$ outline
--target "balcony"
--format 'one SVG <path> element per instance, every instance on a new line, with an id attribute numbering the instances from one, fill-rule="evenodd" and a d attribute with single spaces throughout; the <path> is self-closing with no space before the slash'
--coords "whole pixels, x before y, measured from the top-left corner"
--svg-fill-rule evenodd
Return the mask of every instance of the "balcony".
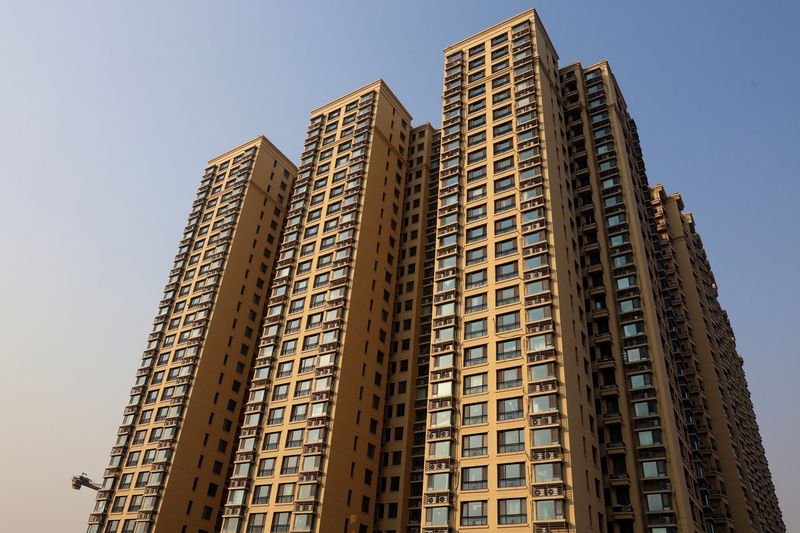
<path id="1" fill-rule="evenodd" d="M 453 368 L 434 370 L 430 372 L 430 381 L 437 381 L 453 379 L 457 376 L 457 371 Z"/>
<path id="2" fill-rule="evenodd" d="M 541 382 L 533 383 L 528 384 L 528 393 L 531 394 L 554 392 L 559 390 L 559 386 L 558 382 L 556 378 L 548 378 L 550 379 Z"/>
<path id="3" fill-rule="evenodd" d="M 451 470 L 455 463 L 454 459 L 448 458 L 442 459 L 434 459 L 425 461 L 425 471 L 447 471 Z"/>
<path id="4" fill-rule="evenodd" d="M 532 351 L 527 354 L 529 363 L 536 363 L 553 361 L 558 359 L 558 355 L 553 347 L 546 347 L 535 351 Z"/>
<path id="5" fill-rule="evenodd" d="M 546 332 L 550 332 L 554 330 L 554 322 L 548 319 L 534 324 L 528 324 L 526 327 L 526 332 L 529 334 L 536 334 Z"/>
<path id="6" fill-rule="evenodd" d="M 533 427 L 539 427 L 549 425 L 556 425 L 560 423 L 560 414 L 557 412 L 551 412 L 553 413 L 529 414 L 529 425 Z"/>
<path id="7" fill-rule="evenodd" d="M 427 432 L 427 439 L 448 439 L 452 437 L 452 429 L 448 427 L 446 428 L 441 428 L 429 429 Z"/>
<path id="8" fill-rule="evenodd" d="M 432 410 L 448 408 L 453 406 L 453 397 L 445 397 L 441 398 L 429 399 L 429 409 Z"/>
<path id="9" fill-rule="evenodd" d="M 455 495 L 450 491 L 438 491 L 436 492 L 426 491 L 423 498 L 424 505 L 449 505 L 455 501 Z"/>
<path id="10" fill-rule="evenodd" d="M 560 446 L 556 447 L 533 449 L 531 452 L 531 461 L 536 462 L 559 460 L 564 459 L 565 454 Z"/>
<path id="11" fill-rule="evenodd" d="M 550 483 L 534 486 L 531 491 L 531 495 L 535 498 L 539 498 L 562 497 L 566 495 L 565 487 L 563 482 L 550 482 Z"/>

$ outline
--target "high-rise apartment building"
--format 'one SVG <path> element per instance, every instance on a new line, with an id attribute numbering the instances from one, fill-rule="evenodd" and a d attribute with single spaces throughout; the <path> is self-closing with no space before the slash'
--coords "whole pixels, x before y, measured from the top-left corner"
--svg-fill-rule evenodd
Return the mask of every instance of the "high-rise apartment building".
<path id="1" fill-rule="evenodd" d="M 313 111 L 297 180 L 291 196 L 253 378 L 237 448 L 222 530 L 231 533 L 239 530 L 316 531 L 365 530 L 371 525 L 378 486 L 392 323 L 400 245 L 404 178 L 406 169 L 411 117 L 384 83 L 380 80 Z"/>
<path id="2" fill-rule="evenodd" d="M 444 49 L 442 127 L 411 126 L 411 116 L 383 81 L 374 82 L 313 111 L 296 181 L 294 167 L 262 137 L 211 162 L 173 273 L 90 526 L 90 532 L 244 532 L 447 533 L 475 530 L 635 533 L 785 532 L 735 340 L 691 214 L 684 213 L 681 199 L 648 182 L 636 127 L 608 64 L 559 66 L 557 53 L 535 11 L 528 11 Z M 211 202 L 236 184 L 224 172 L 255 157 L 241 209 L 232 217 Z M 224 262 L 216 264 L 217 231 L 231 226 Z M 198 300 L 212 268 L 217 292 Z"/>
<path id="3" fill-rule="evenodd" d="M 118 533 L 216 531 L 232 459 L 254 357 L 259 342 L 263 313 L 289 196 L 298 169 L 263 136 L 213 159 L 204 172 L 139 368 L 89 524 L 88 532 Z"/>

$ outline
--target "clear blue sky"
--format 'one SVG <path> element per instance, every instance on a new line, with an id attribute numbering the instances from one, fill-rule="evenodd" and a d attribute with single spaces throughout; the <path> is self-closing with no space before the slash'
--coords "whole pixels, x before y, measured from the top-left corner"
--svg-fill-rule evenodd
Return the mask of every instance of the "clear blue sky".
<path id="1" fill-rule="evenodd" d="M 67 488 L 74 471 L 100 476 L 205 160 L 263 132 L 292 158 L 298 157 L 310 110 L 375 78 L 384 77 L 418 122 L 439 124 L 443 47 L 532 6 L 538 8 L 564 64 L 609 59 L 638 124 L 651 181 L 683 194 L 687 208 L 694 212 L 743 353 L 763 436 L 789 530 L 800 530 L 797 447 L 800 437 L 798 319 L 800 261 L 797 210 L 800 192 L 795 160 L 798 150 L 800 51 L 798 2 L 598 2 L 440 1 L 128 2 L 45 2 L 0 0 L 0 151 L 3 206 L 0 213 L 3 240 L 0 267 L 0 352 L 5 364 L 0 376 L 0 472 L 0 509 L 4 530 L 37 533 L 83 531 L 93 494 Z M 52 513 L 36 512 L 45 501 Z"/>

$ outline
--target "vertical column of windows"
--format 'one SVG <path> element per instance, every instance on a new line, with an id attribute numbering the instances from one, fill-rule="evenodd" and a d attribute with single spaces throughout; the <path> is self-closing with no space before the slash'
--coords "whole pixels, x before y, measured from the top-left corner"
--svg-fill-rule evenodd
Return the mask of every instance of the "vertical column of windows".
<path id="1" fill-rule="evenodd" d="M 128 513 L 135 512 L 134 518 L 112 520 L 109 528 L 123 524 L 123 528 L 140 533 L 148 533 L 155 518 L 183 416 L 186 402 L 206 334 L 206 328 L 241 203 L 252 169 L 256 148 L 252 147 L 235 157 L 232 161 L 209 167 L 205 171 L 166 286 L 131 394 L 104 479 L 103 487 L 98 491 L 96 508 L 89 518 L 90 526 L 100 532 L 108 513 L 124 513 L 124 500 L 129 499 Z M 142 489 L 140 493 L 114 497 L 118 491 Z M 113 498 L 116 504 L 110 509 L 108 503 Z"/>
<path id="2" fill-rule="evenodd" d="M 278 252 L 278 258 L 260 341 L 244 411 L 245 415 L 239 434 L 227 500 L 224 508 L 222 532 L 240 532 L 250 504 L 254 507 L 247 524 L 256 524 L 266 519 L 266 515 L 258 513 L 259 506 L 268 503 L 273 484 L 260 484 L 260 479 L 274 475 L 278 458 L 268 452 L 279 449 L 281 432 L 268 431 L 264 428 L 277 420 L 279 413 L 282 420 L 285 407 L 272 407 L 288 398 L 288 384 L 283 383 L 275 385 L 277 361 L 282 349 L 288 352 L 289 343 L 280 344 L 284 332 L 282 328 L 289 306 L 289 287 L 297 269 L 300 226 L 308 208 L 310 182 L 324 117 L 317 117 L 311 121 L 301 166 L 293 188 L 286 216 L 286 225 Z M 290 501 L 289 492 L 294 493 L 294 483 L 283 483 L 275 486 L 275 503 Z M 274 513 L 273 520 L 278 527 L 291 516 L 282 509 Z M 291 441 L 295 436 L 286 434 L 286 449 L 300 446 Z"/>
<path id="3" fill-rule="evenodd" d="M 447 56 L 445 67 L 444 116 L 441 135 L 436 233 L 432 331 L 427 391 L 418 397 L 427 397 L 427 422 L 425 460 L 425 476 L 423 488 L 423 517 L 424 531 L 434 533 L 449 530 L 454 499 L 452 476 L 455 464 L 454 419 L 456 376 L 456 356 L 458 352 L 458 333 L 456 304 L 459 300 L 459 258 L 460 254 L 459 231 L 462 184 L 462 127 L 463 121 L 462 88 L 464 69 L 462 52 Z"/>
<path id="4" fill-rule="evenodd" d="M 560 382 L 562 355 L 558 351 L 555 340 L 557 334 L 553 315 L 552 270 L 550 265 L 553 259 L 550 247 L 551 231 L 547 217 L 550 208 L 547 203 L 549 183 L 544 180 L 542 165 L 538 101 L 534 64 L 535 51 L 532 43 L 530 23 L 523 23 L 512 29 L 512 53 L 514 72 L 515 129 L 517 145 L 521 220 L 524 291 L 525 338 L 527 361 L 528 424 L 530 428 L 531 495 L 533 499 L 532 520 L 536 529 L 566 527 L 567 492 L 563 476 L 565 454 L 563 444 L 561 407 L 565 400 Z"/>

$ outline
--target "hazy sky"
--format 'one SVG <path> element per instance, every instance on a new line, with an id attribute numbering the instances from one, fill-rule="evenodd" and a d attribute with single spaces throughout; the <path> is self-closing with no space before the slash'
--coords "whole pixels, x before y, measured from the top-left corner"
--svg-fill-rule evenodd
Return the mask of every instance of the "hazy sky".
<path id="1" fill-rule="evenodd" d="M 0 530 L 34 533 L 82 532 L 95 494 L 69 489 L 70 475 L 83 471 L 100 478 L 201 173 L 208 158 L 263 133 L 295 160 L 299 154 L 311 109 L 382 76 L 419 122 L 439 124 L 443 47 L 535 5 L 518 1 L 457 1 L 113 2 L 0 0 L 0 127 L 2 259 L 0 263 L 0 339 L 4 370 L 0 374 L 0 473 Z M 583 2 L 550 0 L 536 4 L 564 64 L 609 59 L 639 127 L 650 180 L 682 193 L 687 209 L 694 212 L 738 338 L 788 530 L 800 530 L 797 447 L 800 431 L 798 320 L 800 262 L 797 209 L 800 199 L 797 167 L 800 81 L 799 2 Z"/>

